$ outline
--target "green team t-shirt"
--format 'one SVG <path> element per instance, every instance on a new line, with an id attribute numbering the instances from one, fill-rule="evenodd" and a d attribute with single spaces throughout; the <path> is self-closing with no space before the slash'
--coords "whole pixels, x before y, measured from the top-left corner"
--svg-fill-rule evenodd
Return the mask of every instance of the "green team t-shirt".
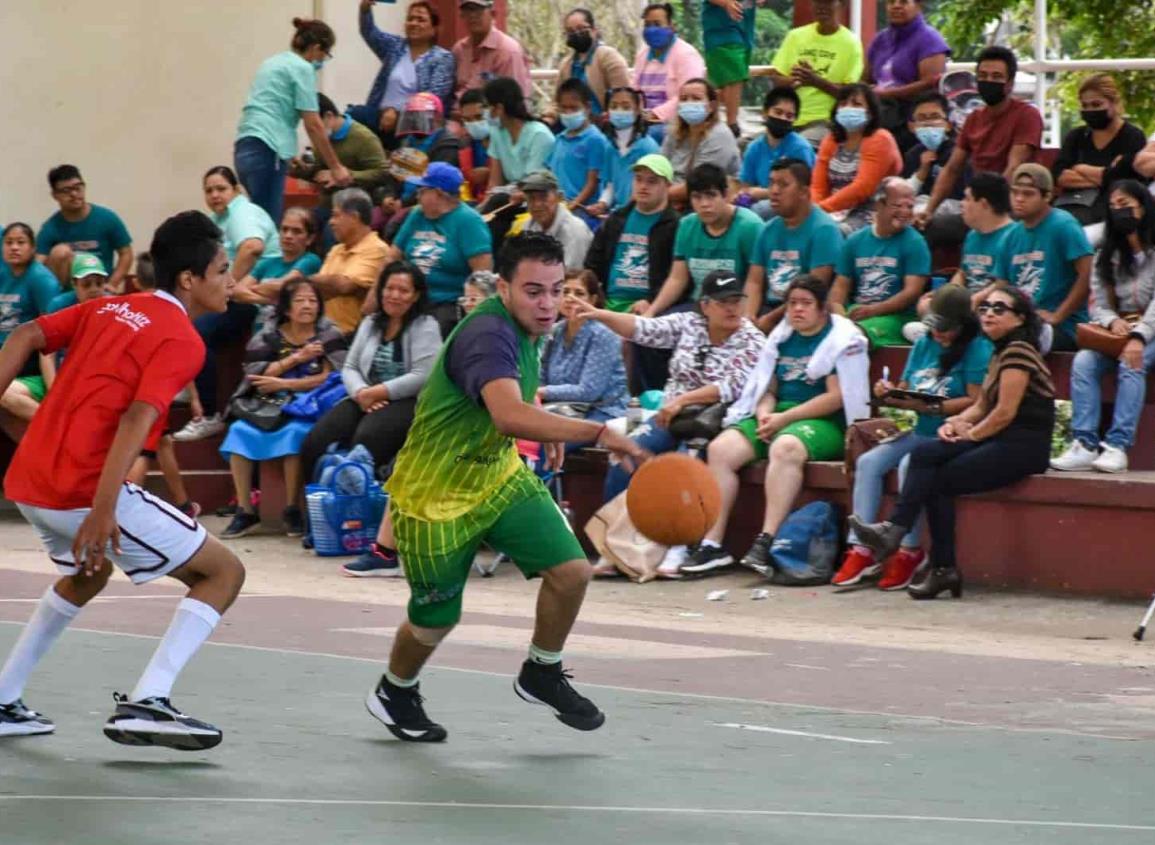
<path id="1" fill-rule="evenodd" d="M 810 213 L 799 226 L 791 228 L 782 217 L 776 217 L 764 226 L 756 243 L 751 264 L 765 268 L 765 302 L 776 306 L 784 301 L 786 290 L 794 279 L 819 267 L 836 266 L 843 244 L 843 238 L 839 227 L 828 214 L 817 206 L 812 206 Z"/>
<path id="2" fill-rule="evenodd" d="M 806 61 L 819 76 L 836 85 L 841 85 L 859 81 L 862 77 L 864 60 L 862 43 L 849 28 L 842 26 L 832 35 L 819 34 L 816 23 L 789 30 L 772 61 L 773 68 L 788 78 L 793 67 L 801 61 Z M 795 125 L 802 125 L 820 120 L 829 121 L 835 98 L 816 87 L 807 86 L 796 89 L 802 104 Z"/>
<path id="3" fill-rule="evenodd" d="M 674 259 L 686 262 L 693 285 L 693 299 L 698 300 L 704 278 L 712 271 L 721 270 L 729 272 L 744 281 L 752 259 L 756 242 L 764 224 L 757 214 L 745 208 L 736 208 L 734 216 L 725 232 L 718 236 L 710 235 L 696 213 L 688 215 L 680 221 L 674 244 Z"/>
<path id="4" fill-rule="evenodd" d="M 743 16 L 741 21 L 734 21 L 727 10 L 706 0 L 702 0 L 701 19 L 704 49 L 708 51 L 719 47 L 733 45 L 752 50 L 754 45 L 756 6 L 755 0 L 742 0 Z"/>
<path id="5" fill-rule="evenodd" d="M 872 225 L 853 233 L 846 241 L 838 262 L 837 273 L 852 280 L 853 294 L 849 304 L 865 305 L 882 302 L 902 292 L 904 277 L 911 275 L 929 275 L 931 268 L 931 255 L 924 236 L 909 226 L 889 238 L 880 238 L 875 233 Z"/>
<path id="6" fill-rule="evenodd" d="M 989 233 L 984 233 L 971 229 L 966 236 L 962 250 L 960 267 L 963 271 L 966 288 L 972 292 L 976 292 L 988 286 L 997 280 L 995 273 L 998 260 L 1003 251 L 1006 239 L 1013 225 L 1009 223 Z"/>
<path id="7" fill-rule="evenodd" d="M 964 355 L 954 367 L 945 374 L 941 372 L 940 361 L 945 348 L 928 333 L 915 344 L 909 355 L 901 380 L 907 383 L 909 390 L 941 396 L 944 400 L 966 396 L 968 385 L 981 385 L 986 375 L 993 348 L 989 340 L 981 336 L 975 338 L 970 342 Z M 944 417 L 919 414 L 914 433 L 929 437 L 935 437 Z"/>
<path id="8" fill-rule="evenodd" d="M 607 294 L 611 299 L 637 301 L 649 297 L 649 238 L 653 227 L 662 215 L 662 211 L 646 214 L 640 212 L 634 207 L 628 214 L 623 231 L 616 246 L 607 284 Z"/>
<path id="9" fill-rule="evenodd" d="M 541 491 L 541 482 L 520 459 L 513 438 L 500 434 L 480 398 L 480 390 L 489 379 L 517 377 L 524 401 L 533 402 L 539 382 L 539 339 L 532 339 L 509 314 L 498 297 L 491 297 L 476 307 L 450 334 L 418 399 L 414 419 L 387 486 L 397 541 L 433 556 L 460 548 L 490 528 L 508 507 Z M 463 348 L 453 349 L 460 340 Z"/>
<path id="10" fill-rule="evenodd" d="M 826 392 L 825 379 L 810 381 L 807 376 L 806 370 L 814 353 L 832 329 L 832 321 L 828 321 L 826 326 L 816 334 L 807 336 L 795 331 L 779 345 L 775 373 L 777 382 L 776 397 L 780 404 L 788 403 L 792 406 L 800 404 L 821 395 Z"/>

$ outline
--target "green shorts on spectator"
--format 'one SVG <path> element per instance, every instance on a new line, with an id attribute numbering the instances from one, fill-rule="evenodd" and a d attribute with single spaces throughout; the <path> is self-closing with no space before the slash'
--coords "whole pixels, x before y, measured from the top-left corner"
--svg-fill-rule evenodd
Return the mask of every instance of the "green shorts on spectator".
<path id="1" fill-rule="evenodd" d="M 916 313 L 912 310 L 893 314 L 882 315 L 863 319 L 858 324 L 869 340 L 871 348 L 909 345 L 903 334 L 903 328 L 907 323 L 914 322 L 919 319 Z M 851 314 L 859 307 L 853 304 L 847 311 Z"/>
<path id="2" fill-rule="evenodd" d="M 749 79 L 750 73 L 751 50 L 742 45 L 729 44 L 708 49 L 705 54 L 708 81 L 713 85 L 720 88 L 729 85 L 744 82 Z"/>
<path id="3" fill-rule="evenodd" d="M 609 297 L 606 301 L 605 307 L 609 310 L 618 313 L 628 313 L 635 303 L 640 300 L 633 299 Z"/>
<path id="4" fill-rule="evenodd" d="M 845 416 L 840 410 L 837 414 L 822 418 L 802 420 L 791 423 L 775 434 L 770 443 L 785 435 L 792 435 L 802 442 L 806 449 L 810 460 L 815 461 L 837 460 L 843 457 L 845 438 Z M 757 420 L 752 416 L 737 422 L 733 427 L 743 434 L 753 447 L 756 460 L 765 460 L 768 456 L 770 444 L 757 437 Z M 796 406 L 792 403 L 782 403 L 775 409 L 779 412 L 784 412 Z"/>
<path id="5" fill-rule="evenodd" d="M 29 391 L 32 398 L 38 403 L 43 401 L 47 392 L 47 388 L 44 380 L 42 376 L 26 376 L 15 379 Z"/>

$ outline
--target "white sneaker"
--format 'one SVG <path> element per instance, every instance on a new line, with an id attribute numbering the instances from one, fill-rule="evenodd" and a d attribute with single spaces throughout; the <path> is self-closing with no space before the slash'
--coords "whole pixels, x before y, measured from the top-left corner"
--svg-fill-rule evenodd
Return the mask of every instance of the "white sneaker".
<path id="1" fill-rule="evenodd" d="M 675 578 L 680 577 L 680 569 L 685 562 L 689 555 L 689 550 L 687 546 L 673 546 L 668 549 L 657 570 L 658 574 L 662 577 L 669 578 Z"/>
<path id="2" fill-rule="evenodd" d="M 191 420 L 181 429 L 173 434 L 173 440 L 181 442 L 190 442 L 208 438 L 224 432 L 226 427 L 219 414 Z"/>
<path id="3" fill-rule="evenodd" d="M 1051 460 L 1050 465 L 1053 469 L 1060 471 L 1087 471 L 1093 468 L 1100 456 L 1094 451 L 1086 448 L 1080 441 L 1074 440 L 1062 455 Z M 1124 454 L 1123 458 L 1125 469 L 1126 458 Z"/>
<path id="4" fill-rule="evenodd" d="M 1097 471 L 1107 473 L 1117 473 L 1126 472 L 1129 467 L 1127 453 L 1123 450 L 1103 443 L 1102 452 L 1092 463 L 1092 468 Z"/>

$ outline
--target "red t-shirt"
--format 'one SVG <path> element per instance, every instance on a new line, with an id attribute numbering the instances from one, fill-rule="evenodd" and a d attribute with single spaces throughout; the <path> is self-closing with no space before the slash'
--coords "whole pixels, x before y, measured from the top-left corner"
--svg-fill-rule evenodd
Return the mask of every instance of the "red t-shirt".
<path id="1" fill-rule="evenodd" d="M 134 400 L 151 404 L 163 419 L 176 394 L 195 378 L 204 361 L 205 347 L 181 303 L 166 293 L 145 293 L 94 300 L 36 319 L 46 339 L 45 354 L 67 347 L 68 351 L 57 378 L 20 443 L 5 478 L 5 494 L 11 500 L 40 507 L 61 510 L 91 507 L 101 472 L 122 417 Z"/>
<path id="2" fill-rule="evenodd" d="M 1037 150 L 1041 145 L 1043 126 L 1043 120 L 1038 110 L 1033 105 L 1013 98 L 1005 111 L 994 112 L 989 108 L 983 108 L 973 113 L 967 118 L 956 146 L 968 155 L 971 172 L 993 172 L 1001 174 L 1005 171 L 1011 149 L 1015 145 L 1026 144 Z"/>

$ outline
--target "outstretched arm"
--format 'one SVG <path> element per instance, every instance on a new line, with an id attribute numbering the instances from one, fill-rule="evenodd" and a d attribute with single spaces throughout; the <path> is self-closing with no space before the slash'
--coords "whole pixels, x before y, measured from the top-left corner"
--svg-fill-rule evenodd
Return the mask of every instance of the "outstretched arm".
<path id="1" fill-rule="evenodd" d="M 46 346 L 46 339 L 41 327 L 33 321 L 19 326 L 10 335 L 0 351 L 0 394 L 4 393 L 23 368 L 25 362 L 32 353 L 41 351 Z"/>

